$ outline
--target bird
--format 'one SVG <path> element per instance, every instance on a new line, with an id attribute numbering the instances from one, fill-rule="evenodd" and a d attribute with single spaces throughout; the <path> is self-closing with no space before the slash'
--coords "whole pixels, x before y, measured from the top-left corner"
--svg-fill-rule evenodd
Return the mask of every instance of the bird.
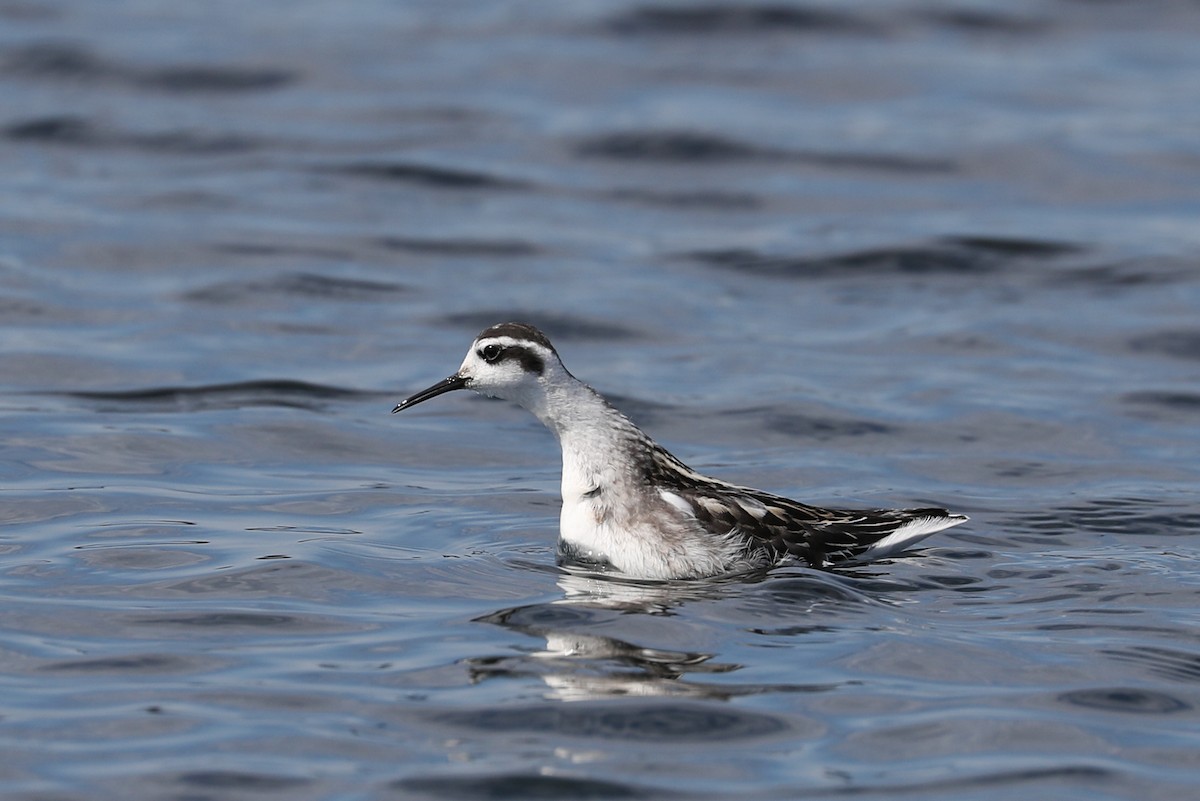
<path id="1" fill-rule="evenodd" d="M 543 332 L 528 323 L 506 322 L 487 327 L 474 340 L 457 372 L 395 405 L 393 415 L 448 392 L 465 389 L 516 403 L 536 416 L 557 438 L 562 454 L 560 530 L 557 553 L 559 563 L 595 568 L 639 580 L 688 580 L 752 571 L 792 562 L 819 569 L 859 564 L 899 553 L 936 532 L 965 522 L 968 517 L 939 508 L 845 510 L 822 508 L 700 474 L 659 445 L 601 395 L 567 370 L 553 344 Z"/>

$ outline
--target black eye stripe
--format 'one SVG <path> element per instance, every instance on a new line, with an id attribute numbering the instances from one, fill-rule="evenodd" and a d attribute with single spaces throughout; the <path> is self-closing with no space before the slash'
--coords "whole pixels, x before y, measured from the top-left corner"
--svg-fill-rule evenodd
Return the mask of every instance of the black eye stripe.
<path id="1" fill-rule="evenodd" d="M 501 360 L 515 360 L 519 362 L 522 369 L 526 372 L 538 375 L 542 374 L 544 370 L 544 362 L 542 358 L 530 350 L 523 347 L 516 346 L 505 349 Z"/>
<path id="2" fill-rule="evenodd" d="M 477 352 L 480 358 L 490 364 L 498 364 L 503 362 L 514 361 L 518 363 L 523 371 L 539 375 L 544 372 L 545 366 L 543 358 L 531 349 L 520 345 L 515 345 L 502 346 L 495 343 L 491 343 L 480 348 Z"/>

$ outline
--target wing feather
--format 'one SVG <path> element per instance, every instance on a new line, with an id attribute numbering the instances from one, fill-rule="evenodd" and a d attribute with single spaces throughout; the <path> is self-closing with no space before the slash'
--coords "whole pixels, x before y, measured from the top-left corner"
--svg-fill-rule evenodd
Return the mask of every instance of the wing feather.
<path id="1" fill-rule="evenodd" d="M 811 506 L 784 498 L 738 488 L 734 489 L 697 487 L 676 495 L 689 504 L 696 519 L 710 530 L 721 533 L 740 532 L 755 546 L 768 550 L 778 557 L 789 555 L 803 560 L 815 567 L 879 557 L 901 551 L 939 530 L 963 522 L 966 518 L 939 508 L 892 510 L 840 510 Z"/>
<path id="2" fill-rule="evenodd" d="M 964 522 L 967 518 L 940 508 L 845 510 L 823 508 L 713 479 L 697 473 L 667 452 L 647 446 L 642 465 L 650 484 L 659 488 L 665 500 L 680 511 L 688 510 L 700 524 L 715 535 L 739 534 L 745 538 L 747 551 L 764 551 L 775 560 L 789 556 L 804 560 L 813 567 L 870 560 L 902 551 L 935 532 Z"/>

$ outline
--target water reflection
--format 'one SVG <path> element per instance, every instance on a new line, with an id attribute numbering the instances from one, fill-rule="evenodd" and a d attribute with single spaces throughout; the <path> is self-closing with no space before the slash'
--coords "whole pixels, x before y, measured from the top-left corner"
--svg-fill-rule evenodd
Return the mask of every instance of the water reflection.
<path id="1" fill-rule="evenodd" d="M 734 673 L 743 667 L 740 663 L 720 659 L 714 651 L 670 647 L 644 642 L 656 636 L 654 626 L 637 624 L 672 615 L 684 604 L 723 600 L 739 594 L 749 582 L 759 581 L 763 576 L 740 577 L 740 581 L 682 582 L 640 582 L 566 569 L 558 579 L 565 596 L 555 601 L 508 607 L 475 619 L 545 641 L 543 647 L 514 655 L 476 657 L 467 660 L 471 680 L 536 677 L 546 685 L 548 698 L 569 701 L 624 697 L 679 697 L 720 700 L 767 692 L 827 692 L 838 684 L 769 685 L 731 682 L 717 677 Z M 609 633 L 616 628 L 631 639 Z M 633 641 L 632 632 L 644 639 L 642 643 Z"/>

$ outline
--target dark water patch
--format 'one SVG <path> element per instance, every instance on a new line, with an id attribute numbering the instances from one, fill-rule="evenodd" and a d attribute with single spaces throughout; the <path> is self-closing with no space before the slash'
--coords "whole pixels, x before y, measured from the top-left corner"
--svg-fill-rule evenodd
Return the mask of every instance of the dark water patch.
<path id="1" fill-rule="evenodd" d="M 50 307 L 37 302 L 19 298 L 7 297 L 0 297 L 0 316 L 10 325 L 23 321 L 32 321 L 41 320 L 53 316 L 56 311 Z"/>
<path id="2" fill-rule="evenodd" d="M 872 598 L 835 573 L 813 571 L 802 575 L 774 578 L 762 585 L 761 599 L 769 601 L 773 616 L 794 614 L 797 610 L 810 610 L 814 604 L 826 605 L 832 603 L 839 607 L 848 608 L 872 604 Z"/>
<path id="3" fill-rule="evenodd" d="M 786 156 L 791 161 L 833 169 L 846 169 L 882 172 L 930 174 L 955 172 L 958 168 L 957 162 L 943 157 L 877 153 L 793 151 Z"/>
<path id="4" fill-rule="evenodd" d="M 286 296 L 335 301 L 370 302 L 381 302 L 390 301 L 407 289 L 397 284 L 377 281 L 336 277 L 306 273 L 284 275 L 261 281 L 242 281 L 222 282 L 186 292 L 182 296 L 185 300 L 224 305 L 238 303 L 261 305 L 267 296 Z"/>
<path id="5" fill-rule="evenodd" d="M 97 80 L 111 75 L 114 71 L 112 66 L 83 47 L 66 42 L 46 41 L 7 49 L 0 57 L 0 72 L 11 76 L 74 80 Z"/>
<path id="6" fill-rule="evenodd" d="M 629 783 L 582 777 L 550 776 L 534 773 L 505 773 L 479 776 L 444 775 L 411 777 L 393 782 L 390 787 L 403 793 L 405 797 L 419 797 L 449 799 L 642 799 L 680 797 L 674 792 L 639 787 Z M 689 792 L 688 797 L 697 797 Z"/>
<path id="7" fill-rule="evenodd" d="M 202 596 L 221 599 L 224 603 L 252 599 L 288 597 L 318 598 L 326 601 L 331 591 L 351 589 L 356 592 L 363 592 L 363 580 L 361 573 L 351 580 L 342 572 L 316 564 L 294 560 L 271 559 L 260 565 L 245 569 L 233 569 L 199 574 L 194 578 L 172 579 L 140 585 L 134 588 L 121 587 L 122 597 L 191 598 Z"/>
<path id="8" fill-rule="evenodd" d="M 386 250 L 413 253 L 452 256 L 511 258 L 535 256 L 541 252 L 540 248 L 532 243 L 514 240 L 482 240 L 442 239 L 403 237 L 385 237 L 373 241 L 375 245 Z"/>
<path id="9" fill-rule="evenodd" d="M 83 546 L 74 546 L 76 550 L 84 551 L 81 555 L 92 567 L 107 570 L 161 570 L 197 564 L 210 560 L 205 554 L 179 547 L 186 545 L 207 545 L 207 541 L 195 540 L 162 543 L 155 546 L 131 545 L 127 544 L 115 545 L 98 544 Z"/>
<path id="10" fill-rule="evenodd" d="M 986 571 L 986 577 L 993 579 L 1021 579 L 1023 582 L 1053 580 L 1070 574 L 1067 570 L 1054 568 L 1024 569 L 1015 569 L 1007 568 L 994 568 Z M 1119 563 L 1105 563 L 1089 564 L 1088 569 L 1106 572 L 1117 572 L 1123 570 L 1125 566 Z"/>
<path id="11" fill-rule="evenodd" d="M 936 173 L 953 171 L 958 167 L 953 161 L 939 157 L 923 157 L 881 153 L 825 152 L 797 151 L 760 146 L 731 138 L 703 132 L 680 130 L 647 130 L 609 133 L 583 139 L 574 145 L 574 152 L 578 157 L 637 162 L 651 161 L 672 164 L 720 164 L 754 161 L 803 163 L 825 168 L 912 173 Z"/>
<path id="12" fill-rule="evenodd" d="M 993 272 L 997 267 L 991 260 L 980 258 L 970 253 L 933 247 L 901 246 L 893 248 L 868 250 L 847 254 L 821 257 L 805 256 L 777 256 L 744 249 L 700 251 L 687 254 L 691 259 L 722 269 L 766 277 L 810 278 L 817 279 L 846 275 L 877 274 L 934 274 L 938 273 L 961 274 L 979 274 Z"/>
<path id="13" fill-rule="evenodd" d="M 1057 463 L 1032 460 L 1005 460 L 1000 462 L 992 463 L 987 465 L 995 476 L 1007 479 L 1041 479 L 1062 478 L 1066 468 Z"/>
<path id="14" fill-rule="evenodd" d="M 938 558 L 953 561 L 973 561 L 982 560 L 993 561 L 996 557 L 995 552 L 990 550 L 973 550 L 958 548 L 939 547 L 937 551 Z M 960 538 L 962 536 L 955 534 L 956 538 Z M 986 544 L 992 544 L 989 540 Z M 989 571 L 989 577 L 992 577 Z"/>
<path id="15" fill-rule="evenodd" d="M 1200 414 L 1200 393 L 1169 391 L 1142 391 L 1124 394 L 1119 399 L 1124 403 L 1156 412 L 1165 417 L 1190 417 Z"/>
<path id="16" fill-rule="evenodd" d="M 1072 691 L 1060 694 L 1058 700 L 1071 705 L 1106 711 L 1142 714 L 1166 714 L 1184 711 L 1191 709 L 1191 705 L 1166 693 L 1138 688 L 1098 688 Z"/>
<path id="17" fill-rule="evenodd" d="M 43 664 L 40 669 L 47 672 L 112 673 L 131 673 L 152 675 L 186 673 L 213 668 L 211 660 L 200 660 L 165 654 L 136 654 L 126 656 L 84 659 L 62 660 Z"/>
<path id="18" fill-rule="evenodd" d="M 348 250 L 307 245 L 272 243 L 226 242 L 211 246 L 213 252 L 238 256 L 273 258 L 304 258 L 334 261 L 347 260 L 353 258 L 353 253 Z"/>
<path id="19" fill-rule="evenodd" d="M 297 76 L 290 71 L 276 68 L 254 68 L 225 65 L 185 65 L 150 68 L 128 66 L 97 55 L 85 47 L 73 43 L 50 41 L 15 47 L 0 55 L 0 73 L 18 77 L 87 83 L 115 83 L 173 93 L 200 92 L 239 92 L 273 90 L 294 82 Z"/>
<path id="20" fill-rule="evenodd" d="M 985 253 L 990 253 L 1000 256 L 1035 258 L 1053 258 L 1081 253 L 1085 251 L 1085 247 L 1067 242 L 1009 237 L 983 236 L 947 236 L 937 240 L 950 246 L 954 246 Z"/>
<path id="21" fill-rule="evenodd" d="M 99 410 L 123 412 L 185 412 L 214 409 L 231 409 L 267 406 L 316 410 L 322 408 L 325 402 L 339 400 L 378 397 L 376 393 L 293 380 L 282 379 L 239 382 L 189 387 L 156 387 L 144 389 L 119 391 L 94 391 L 61 393 L 65 396 L 95 402 Z"/>
<path id="22" fill-rule="evenodd" d="M 257 149 L 261 145 L 258 141 L 245 136 L 186 130 L 179 130 L 148 134 L 115 132 L 109 139 L 110 145 L 128 147 L 147 151 L 181 155 L 218 155 L 239 153 Z"/>
<path id="23" fill-rule="evenodd" d="M 1016 531 L 1030 531 L 1042 536 L 1057 536 L 1069 532 L 1071 528 L 1070 521 L 1064 519 L 1060 514 L 1046 510 L 1035 510 L 1023 514 L 1011 521 L 1005 521 L 1007 526 Z"/>
<path id="24" fill-rule="evenodd" d="M 775 637 L 796 637 L 837 631 L 836 627 L 819 624 L 792 624 L 776 627 L 751 627 L 746 630 L 752 634 Z"/>
<path id="25" fill-rule="evenodd" d="M 770 254 L 748 249 L 721 249 L 683 253 L 683 257 L 716 268 L 769 277 L 810 278 L 816 279 L 848 275 L 900 274 L 911 275 L 983 275 L 1009 269 L 1015 264 L 1051 259 L 1076 252 L 1074 247 L 1066 244 L 1015 239 L 976 237 L 956 237 L 936 240 L 931 243 L 867 249 L 850 253 L 820 256 L 795 256 Z"/>
<path id="26" fill-rule="evenodd" d="M 761 713 L 724 706 L 646 700 L 636 704 L 620 705 L 584 703 L 568 705 L 542 705 L 439 712 L 427 716 L 430 721 L 445 726 L 498 733 L 529 732 L 553 739 L 559 737 L 675 744 L 716 743 L 776 736 L 792 732 L 793 726 L 782 718 Z"/>
<path id="27" fill-rule="evenodd" d="M 123 148 L 183 155 L 215 155 L 242 152 L 258 148 L 259 142 L 241 135 L 217 134 L 186 130 L 179 130 L 154 133 L 139 133 L 117 130 L 98 125 L 84 118 L 72 115 L 53 115 L 13 123 L 2 129 L 2 135 L 10 141 L 95 148 Z"/>
<path id="28" fill-rule="evenodd" d="M 994 585 L 983 585 L 980 578 L 971 576 L 949 575 L 922 575 L 922 580 L 927 582 L 933 587 L 943 589 L 949 589 L 960 592 L 979 592 L 993 589 Z"/>
<path id="29" fill-rule="evenodd" d="M 1121 777 L 1119 773 L 1095 765 L 1069 763 L 1048 767 L 1036 767 L 962 775 L 947 779 L 923 781 L 919 784 L 859 784 L 823 791 L 815 795 L 799 788 L 791 798 L 819 797 L 920 798 L 959 798 L 963 797 L 987 799 L 997 798 L 997 788 L 1048 783 L 1059 783 L 1074 788 L 1084 783 L 1107 787 Z M 985 794 L 963 796 L 962 792 L 982 789 Z"/>
<path id="30" fill-rule="evenodd" d="M 1015 15 L 979 8 L 944 8 L 919 10 L 918 17 L 923 21 L 932 23 L 935 27 L 968 34 L 998 34 L 1014 36 L 1041 33 L 1047 31 L 1051 26 L 1047 20 L 1033 17 Z"/>
<path id="31" fill-rule="evenodd" d="M 720 136 L 688 131 L 636 131 L 605 134 L 585 139 L 576 144 L 575 152 L 578 156 L 629 161 L 654 161 L 688 163 L 703 162 L 713 163 L 763 159 L 776 159 L 785 155 L 780 151 L 763 148 Z"/>
<path id="32" fill-rule="evenodd" d="M 1129 343 L 1130 348 L 1136 352 L 1144 352 L 1191 360 L 1200 360 L 1200 330 L 1188 329 L 1163 331 L 1134 338 Z"/>
<path id="33" fill-rule="evenodd" d="M 236 637 L 257 639 L 272 636 L 328 636 L 333 633 L 348 631 L 361 631 L 362 622 L 351 624 L 311 615 L 276 614 L 249 612 L 199 612 L 187 614 L 167 613 L 156 615 L 132 615 L 126 618 L 128 625 L 136 626 L 148 637 L 154 636 L 178 640 L 203 637 L 215 640 Z"/>
<path id="34" fill-rule="evenodd" d="M 892 19 L 879 15 L 869 16 L 831 7 L 818 8 L 801 5 L 713 3 L 690 6 L 643 5 L 614 16 L 603 23 L 604 30 L 617 35 L 666 37 L 764 35 L 774 34 L 831 36 L 836 35 L 883 36 L 915 25 L 969 35 L 993 35 L 1018 36 L 1044 33 L 1052 26 L 1046 19 L 983 9 L 952 9 L 917 8 L 906 14 L 903 6 Z"/>
<path id="35" fill-rule="evenodd" d="M 770 431 L 794 437 L 821 440 L 827 440 L 845 436 L 857 437 L 871 435 L 887 435 L 899 433 L 895 427 L 872 421 L 829 418 L 795 413 L 784 413 L 774 412 L 766 416 L 764 426 Z M 761 414 L 763 410 L 749 410 L 745 412 L 735 412 L 735 414 Z"/>
<path id="36" fill-rule="evenodd" d="M 298 77 L 288 70 L 266 68 L 251 68 L 224 66 L 181 66 L 140 72 L 131 76 L 134 83 L 141 86 L 176 93 L 205 92 L 241 92 L 271 90 L 292 84 Z"/>
<path id="37" fill-rule="evenodd" d="M 489 310 L 446 315 L 436 320 L 439 324 L 456 329 L 464 329 L 476 333 L 497 323 L 512 321 L 529 323 L 545 332 L 553 341 L 582 340 L 618 341 L 642 339 L 644 335 L 631 328 L 613 323 L 545 312 L 494 309 Z"/>
<path id="38" fill-rule="evenodd" d="M 60 115 L 33 118 L 5 126 L 3 133 L 6 138 L 16 141 L 30 141 L 57 144 L 88 145 L 97 143 L 101 138 L 86 119 L 69 115 Z"/>
<path id="39" fill-rule="evenodd" d="M 193 790 L 225 792 L 245 791 L 258 793 L 263 792 L 275 793 L 294 790 L 312 784 L 311 779 L 272 774 L 237 771 L 208 770 L 182 773 L 170 779 L 170 783 L 182 785 Z M 199 796 L 189 795 L 185 798 L 215 798 L 216 796 Z M 184 799 L 185 795 L 177 798 Z"/>
<path id="40" fill-rule="evenodd" d="M 360 162 L 351 164 L 323 167 L 321 171 L 374 180 L 412 184 L 427 188 L 465 190 L 514 190 L 527 188 L 528 184 L 523 181 L 501 177 L 478 171 L 402 162 Z"/>
<path id="41" fill-rule="evenodd" d="M 103 529 L 108 534 L 119 532 L 121 536 L 129 538 L 138 537 L 168 537 L 176 533 L 177 527 L 192 527 L 198 524 L 194 521 L 178 519 L 154 520 L 124 521 L 118 523 L 100 524 L 99 528 Z M 203 541 L 183 541 L 188 544 L 202 544 Z"/>
<path id="42" fill-rule="evenodd" d="M 1074 624 L 1046 624 L 1038 625 L 1032 628 L 1040 632 L 1088 632 L 1093 636 L 1104 634 L 1117 638 L 1125 639 L 1149 636 L 1162 636 L 1172 638 L 1178 637 L 1180 633 L 1178 629 L 1162 626 L 1130 625 Z M 1143 616 L 1146 612 L 1140 609 L 1120 610 L 1107 610 L 1091 608 L 1069 610 L 1064 614 L 1079 615 L 1099 615 L 1103 614 L 1118 615 Z"/>
<path id="43" fill-rule="evenodd" d="M 1161 537 L 1192 536 L 1200 529 L 1200 507 L 1185 507 L 1164 503 L 1161 499 L 1129 498 L 1099 498 L 1088 502 L 1029 514 L 1021 519 L 1017 527 L 1045 534 L 1078 534 L 1082 532 Z"/>
<path id="44" fill-rule="evenodd" d="M 662 36 L 729 35 L 757 35 L 773 33 L 812 34 L 820 35 L 875 32 L 878 26 L 863 17 L 830 8 L 812 8 L 799 5 L 714 3 L 677 6 L 648 5 L 626 11 L 608 19 L 604 24 L 606 30 L 619 35 Z"/>
<path id="45" fill-rule="evenodd" d="M 1145 665 L 1149 670 L 1159 676 L 1174 680 L 1200 684 L 1200 654 L 1153 646 L 1136 646 L 1131 648 L 1107 650 L 1100 652 L 1117 660 Z"/>
<path id="46" fill-rule="evenodd" d="M 540 634 L 544 632 L 585 625 L 593 619 L 594 613 L 585 607 L 575 607 L 558 604 L 539 603 L 519 606 L 500 610 L 475 618 L 475 621 L 496 625 L 530 634 Z"/>
<path id="47" fill-rule="evenodd" d="M 1147 261 L 1138 260 L 1113 263 L 1060 268 L 1046 278 L 1051 286 L 1080 287 L 1119 291 L 1132 287 L 1150 286 L 1190 281 L 1192 268 L 1188 265 L 1183 265 L 1166 260 Z"/>
<path id="48" fill-rule="evenodd" d="M 309 629 L 309 625 L 296 616 L 289 615 L 242 612 L 210 612 L 185 615 L 150 617 L 133 620 L 132 622 L 160 626 L 178 626 L 190 628 L 209 628 L 300 629 Z"/>
<path id="49" fill-rule="evenodd" d="M 703 210 L 708 209 L 721 211 L 756 210 L 764 205 L 763 200 L 754 194 L 704 190 L 676 192 L 634 189 L 622 189 L 606 194 L 610 199 L 685 210 Z"/>

